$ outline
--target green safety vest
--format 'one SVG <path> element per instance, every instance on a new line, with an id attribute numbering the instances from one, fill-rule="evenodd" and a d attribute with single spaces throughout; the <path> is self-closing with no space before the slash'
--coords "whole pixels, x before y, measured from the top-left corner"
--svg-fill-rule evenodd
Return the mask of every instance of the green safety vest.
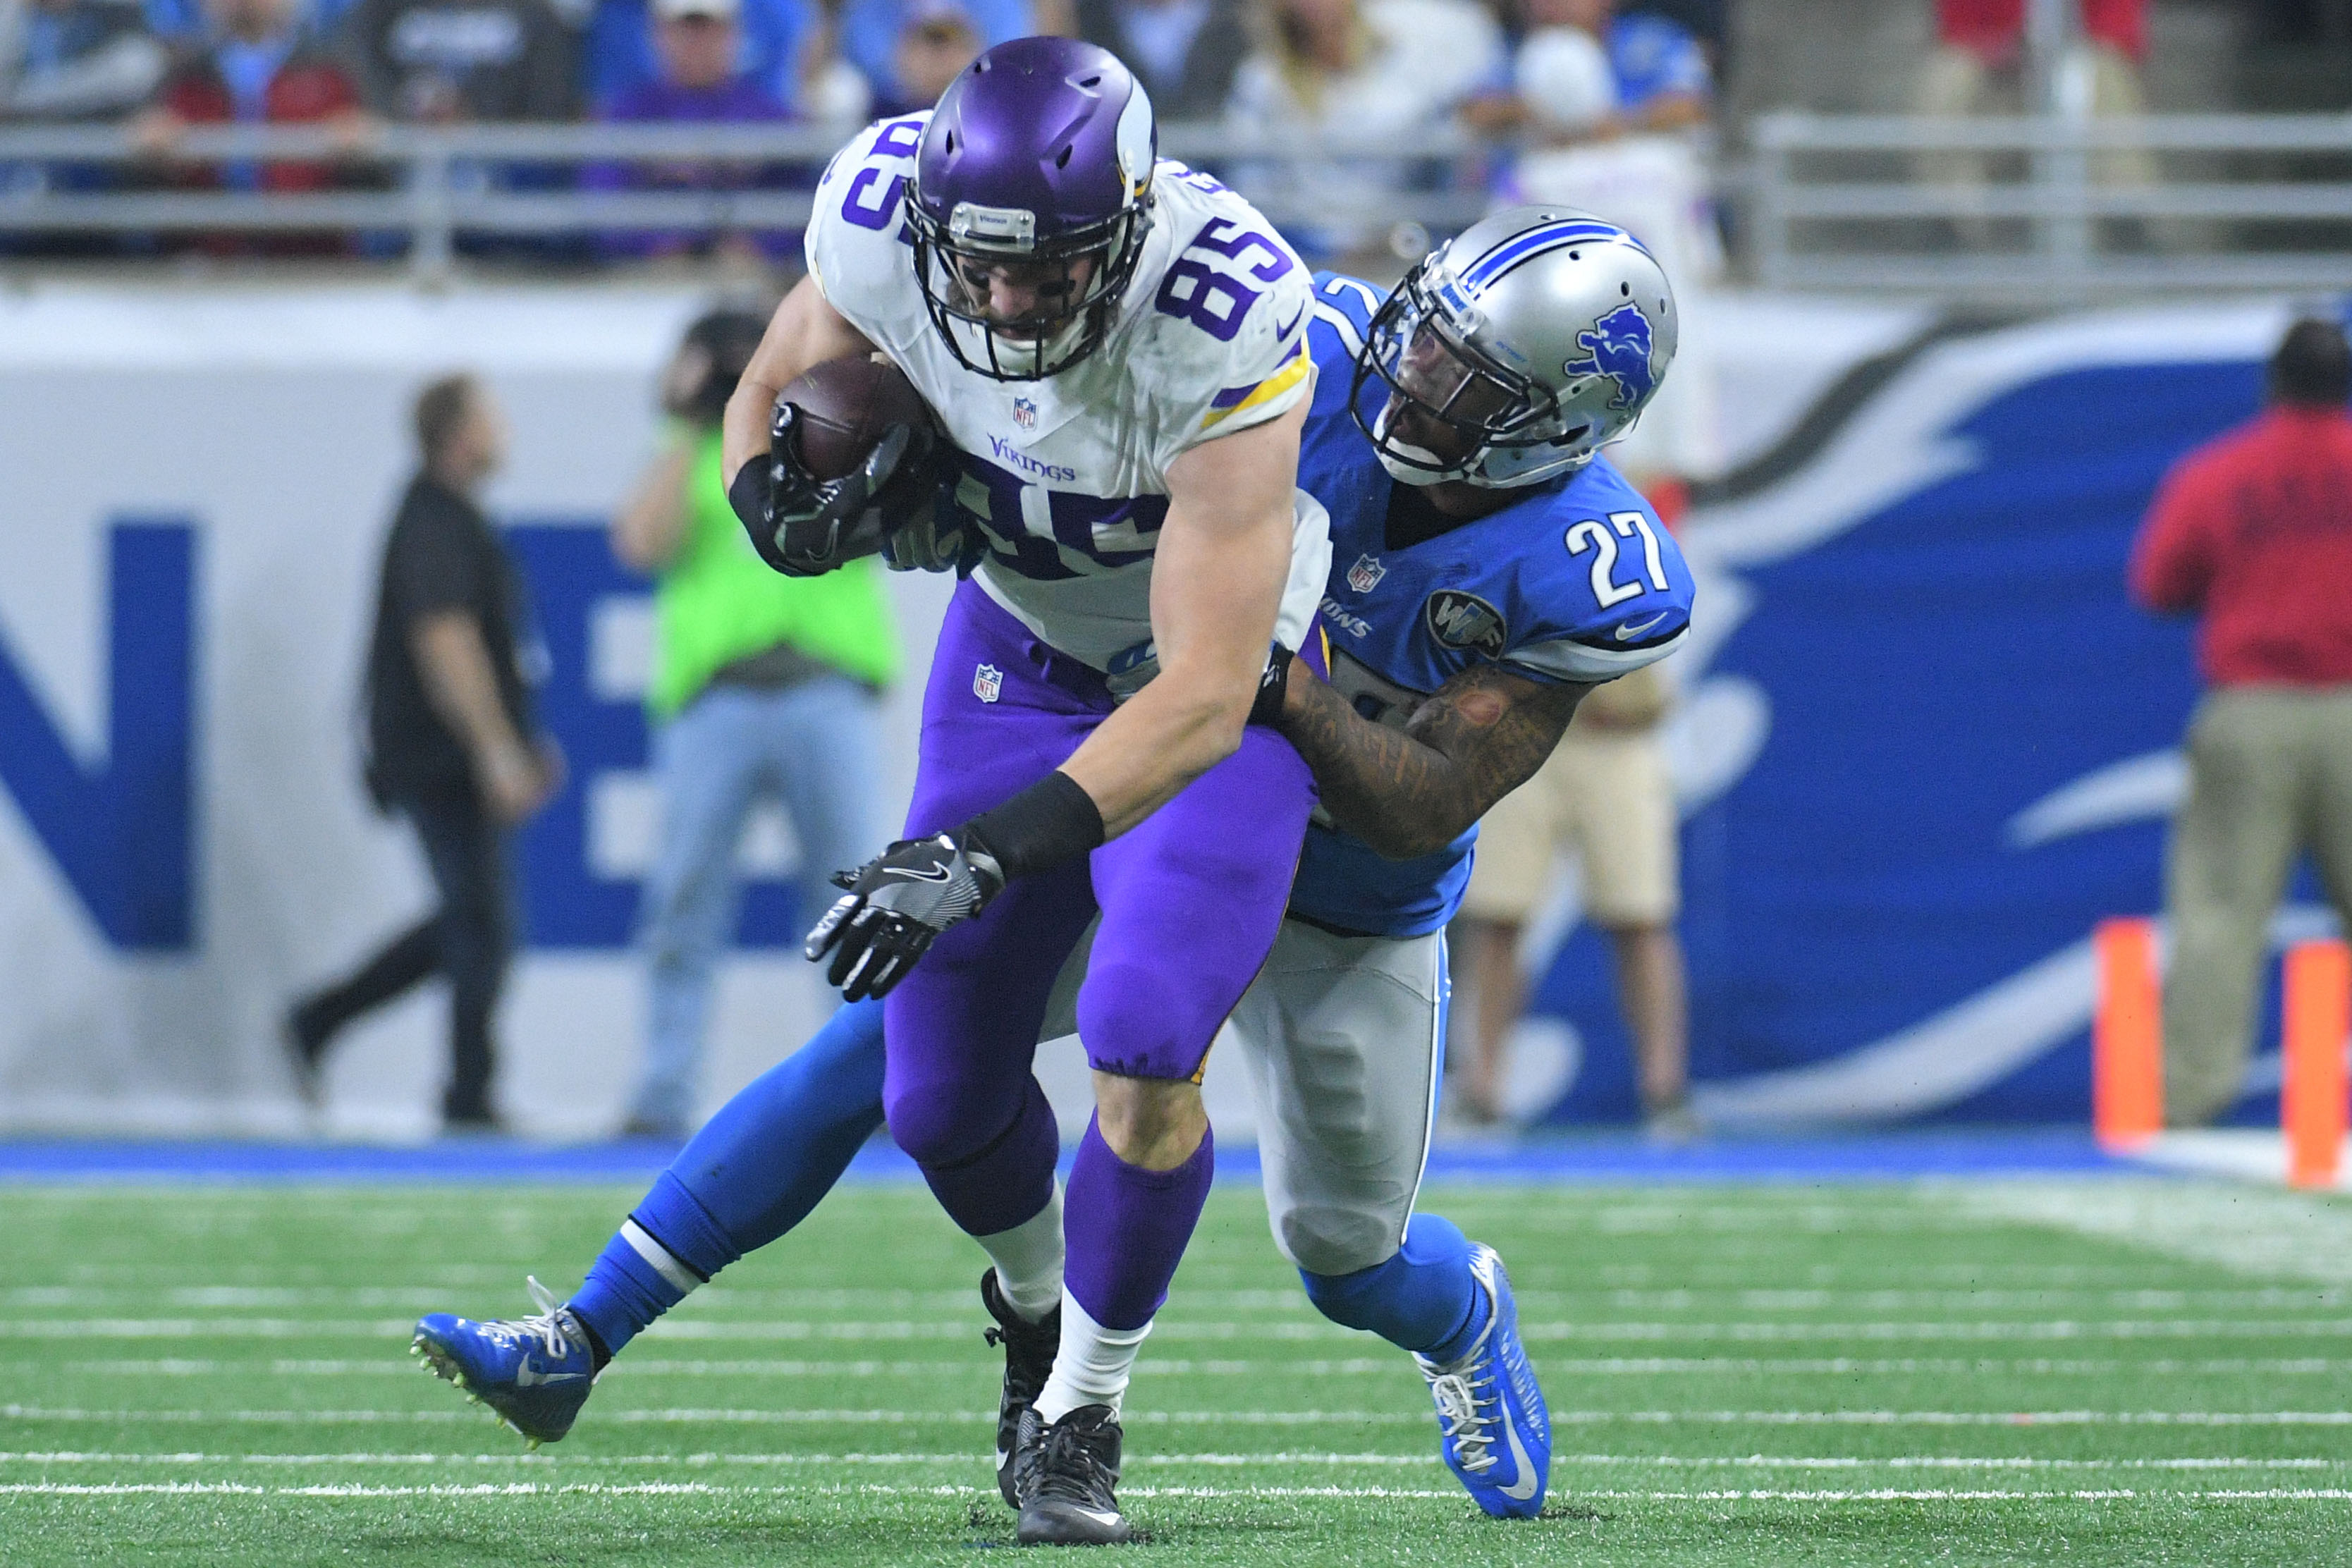
<path id="1" fill-rule="evenodd" d="M 899 670 L 899 644 L 877 559 L 861 559 L 817 578 L 789 578 L 777 574 L 759 558 L 726 497 L 719 431 L 698 432 L 687 479 L 687 523 L 677 555 L 660 575 L 656 595 L 657 647 L 647 704 L 656 719 L 670 718 L 695 698 L 723 666 L 782 644 L 876 687 L 888 684 Z"/>

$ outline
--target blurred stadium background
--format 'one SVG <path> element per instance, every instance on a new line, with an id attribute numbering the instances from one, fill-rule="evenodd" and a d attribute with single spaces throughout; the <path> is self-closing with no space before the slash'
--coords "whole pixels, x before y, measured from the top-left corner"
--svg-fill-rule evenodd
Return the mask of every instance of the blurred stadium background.
<path id="1" fill-rule="evenodd" d="M 2171 0 L 2105 5 L 1753 0 L 1624 6 L 1705 60 L 1663 132 L 1622 108 L 1602 139 L 1573 79 L 1549 85 L 1522 9 L 1488 16 L 1469 0 L 1363 0 L 1401 39 L 1448 28 L 1481 68 L 1412 97 L 1373 65 L 1304 94 L 1297 38 L 1356 8 L 1335 0 L 1242 12 L 1225 103 L 1188 103 L 1165 144 L 1250 188 L 1320 260 L 1386 275 L 1507 192 L 1564 194 L 1663 237 L 1692 326 L 1640 467 L 1687 483 L 1686 549 L 1706 574 L 1700 646 L 1682 657 L 1671 738 L 1684 829 L 1698 1110 L 1717 1124 L 2084 1121 L 2095 920 L 2156 909 L 2162 825 L 2180 789 L 2177 741 L 2194 690 L 2187 627 L 2134 612 L 2123 585 L 2129 535 L 2167 465 L 2257 405 L 2261 361 L 2291 308 L 2352 281 L 2352 9 L 2330 0 Z M 785 281 L 810 171 L 844 132 L 817 115 L 865 62 L 868 104 L 909 91 L 851 47 L 888 7 L 808 8 L 791 114 L 772 124 L 552 124 L 380 102 L 338 127 L 180 123 L 161 163 L 151 119 L 0 120 L 0 341 L 7 524 L 0 532 L 1 1122 L 24 1131 L 285 1134 L 302 1125 L 272 1034 L 282 1004 L 425 896 L 409 848 L 355 791 L 352 712 L 380 531 L 406 470 L 405 399 L 438 371 L 478 369 L 512 411 L 514 457 L 489 496 L 525 563 L 551 662 L 545 715 L 572 763 L 569 787 L 524 836 L 530 949 L 505 1014 L 504 1104 L 519 1130 L 570 1137 L 612 1124 L 637 1048 L 636 979 L 626 946 L 655 822 L 640 701 L 651 641 L 643 584 L 613 562 L 602 528 L 655 438 L 652 380 L 682 324 L 714 298 L 761 298 Z M 1638 1110 L 1601 950 L 1568 890 L 1528 935 L 1538 990 L 1513 1097 L 1526 1119 L 1622 1122 Z M 777 816 L 746 847 L 754 883 L 720 1005 L 713 1105 L 817 1016 L 814 983 L 784 950 L 796 852 Z M 329 1127 L 350 1135 L 415 1135 L 431 1126 L 434 1008 L 419 1000 L 382 1019 L 332 1062 Z M 898 777 L 940 584 L 896 581 L 912 667 L 890 710 Z M 564 36 L 583 75 L 562 112 L 593 112 L 615 16 L 612 0 Z M 2244 1120 L 2274 1117 L 2275 1056 L 2248 1080 Z M 2282 917 L 2283 937 L 2326 929 L 2306 883 Z M 993 12 L 908 10 L 910 38 L 941 16 L 984 35 Z M 352 48 L 359 12 L 303 33 Z M 2000 115 L 1912 114 L 1921 103 L 1992 106 Z M 208 36 L 182 16 L 175 60 Z"/>
<path id="2" fill-rule="evenodd" d="M 656 822 L 643 701 L 652 637 L 646 584 L 614 562 L 604 527 L 656 437 L 654 379 L 685 324 L 715 300 L 770 300 L 790 279 L 814 171 L 861 115 L 916 103 L 939 60 L 1009 31 L 1099 26 L 1121 5 L 720 0 L 755 105 L 718 120 L 667 109 L 643 38 L 692 5 L 484 3 L 559 62 L 554 88 L 466 101 L 420 44 L 402 68 L 365 62 L 380 0 L 270 13 L 349 79 L 292 121 L 199 113 L 170 92 L 247 0 L 0 0 L 0 1167 L 17 1229 L 0 1310 L 0 1497 L 30 1561 L 226 1560 L 359 1543 L 403 1561 L 480 1561 L 512 1529 L 622 1556 L 707 1527 L 713 1561 L 843 1539 L 958 1549 L 978 1426 L 909 1416 L 899 1468 L 812 1524 L 804 1477 L 742 1468 L 840 1451 L 824 1410 L 985 1403 L 977 1353 L 761 1374 L 760 1341 L 961 1336 L 967 1258 L 883 1150 L 837 1217 L 672 1333 L 751 1342 L 633 1371 L 564 1483 L 637 1491 L 513 1492 L 429 1526 L 431 1487 L 517 1482 L 439 1389 L 373 1381 L 420 1309 L 510 1310 L 521 1270 L 586 1258 L 661 1152 L 608 1144 L 642 1050 L 642 971 L 629 946 Z M 1230 48 L 1222 89 L 1163 92 L 1164 147 L 1249 191 L 1315 260 L 1386 279 L 1508 195 L 1586 204 L 1654 238 L 1685 300 L 1685 348 L 1642 464 L 1687 492 L 1678 531 L 1702 586 L 1667 734 L 1681 817 L 1695 1103 L 1712 1141 L 1652 1150 L 1622 1134 L 1641 1114 L 1603 944 L 1567 881 L 1525 940 L 1536 986 L 1508 1098 L 1532 1135 L 1457 1137 L 1436 1172 L 1529 1258 L 1540 1361 L 1568 1421 L 1560 1492 L 1603 1500 L 1560 1528 L 1613 1561 L 2336 1561 L 2347 1548 L 2341 1208 L 2189 1181 L 2143 1188 L 2088 1140 L 2096 921 L 2154 911 L 2196 679 L 2189 628 L 2131 605 L 2127 549 L 2165 469 L 2260 406 L 2263 361 L 2287 321 L 2352 289 L 2352 0 L 1622 0 L 1704 60 L 1662 115 L 1539 39 L 1567 0 L 1177 0 Z M 383 525 L 409 468 L 406 405 L 426 379 L 477 371 L 510 412 L 513 458 L 487 496 L 527 574 L 550 662 L 542 714 L 570 759 L 568 784 L 520 837 L 529 935 L 502 1014 L 499 1105 L 520 1140 L 428 1150 L 443 1060 L 439 1002 L 420 995 L 355 1030 L 308 1114 L 276 1037 L 285 1003 L 430 897 L 410 846 L 359 790 L 353 710 Z M 1411 1380 L 1211 1363 L 1183 1338 L 1346 1341 L 1290 1300 L 1245 1189 L 1227 1194 L 1178 1287 L 1155 1397 L 1205 1429 L 1147 1428 L 1146 1522 L 1245 1559 L 1267 1519 L 1385 1552 L 1408 1535 L 1493 1562 L 1535 1549 L 1462 1533 Z M 744 849 L 751 888 L 720 990 L 706 1110 L 807 1036 L 825 1004 L 786 912 L 807 866 L 772 813 Z M 910 666 L 887 709 L 898 798 L 942 583 L 892 580 Z M 110 38 L 113 91 L 42 98 L 70 17 Z M 2273 975 L 2235 1122 L 2276 1127 L 2279 1017 Z M 2336 931 L 2306 870 L 2275 921 L 2278 945 Z M 1212 1067 L 1212 1114 L 1246 1183 L 1247 1100 Z M 1257 1418 L 1286 1406 L 1371 1412 L 1337 1437 Z M 708 1452 L 719 1505 L 680 1491 L 669 1450 Z M 1048 1052 L 1056 1104 L 1084 1119 L 1083 1064 Z M 886 1280 L 840 1264 L 877 1233 L 902 1239 Z M 426 1214 L 499 1216 L 459 1246 Z"/>

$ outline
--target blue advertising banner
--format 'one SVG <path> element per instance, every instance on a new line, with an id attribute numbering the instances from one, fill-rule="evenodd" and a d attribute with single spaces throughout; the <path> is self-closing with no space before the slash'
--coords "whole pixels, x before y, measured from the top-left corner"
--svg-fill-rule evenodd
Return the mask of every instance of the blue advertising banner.
<path id="1" fill-rule="evenodd" d="M 2087 1115 L 2092 924 L 2104 916 L 2158 910 L 2164 824 L 2185 783 L 2177 747 L 2197 694 L 2188 622 L 2153 619 L 2126 598 L 2126 557 L 2144 510 L 2171 463 L 2258 409 L 2263 358 L 2287 318 L 2273 309 L 2105 316 L 1974 331 L 1942 329 L 1853 373 L 1783 448 L 1717 487 L 1686 522 L 1684 544 L 1700 576 L 1700 647 L 1680 661 L 1685 703 L 1672 733 L 1682 806 L 1696 1107 L 1715 1121 L 1877 1121 L 1939 1118 L 2082 1121 Z M 1534 1006 L 1567 1019 L 1582 1046 L 1557 1120 L 1630 1120 L 1638 1109 L 1601 932 L 1574 930 L 1540 983 Z M 2292 901 L 2282 925 L 2298 935 L 2326 925 L 2324 910 Z"/>

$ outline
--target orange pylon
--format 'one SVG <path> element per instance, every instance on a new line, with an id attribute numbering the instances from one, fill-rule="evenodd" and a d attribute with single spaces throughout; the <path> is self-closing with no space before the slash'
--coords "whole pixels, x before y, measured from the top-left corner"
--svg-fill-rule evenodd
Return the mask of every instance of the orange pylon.
<path id="1" fill-rule="evenodd" d="M 2347 1089 L 2344 1054 L 2347 1036 L 2352 1034 L 2352 948 L 2341 941 L 2315 941 L 2294 944 L 2286 954 L 2284 971 L 2284 1077 L 2281 1105 L 2283 1128 L 2288 1147 L 2290 1184 L 2299 1187 L 2329 1187 L 2336 1183 L 2347 1118 Z"/>
<path id="2" fill-rule="evenodd" d="M 2102 1148 L 2120 1152 L 2137 1147 L 2157 1135 L 2162 1129 L 2161 1012 L 2154 921 L 2142 918 L 2105 920 L 2095 928 L 2094 940 L 2097 969 L 2097 997 L 2093 1036 L 2095 1134 Z"/>

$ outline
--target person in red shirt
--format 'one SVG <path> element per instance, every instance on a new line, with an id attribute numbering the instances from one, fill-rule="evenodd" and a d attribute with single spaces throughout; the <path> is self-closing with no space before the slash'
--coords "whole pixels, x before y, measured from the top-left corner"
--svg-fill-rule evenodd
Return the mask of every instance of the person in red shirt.
<path id="1" fill-rule="evenodd" d="M 344 64 L 318 42 L 301 19 L 299 0 L 205 0 L 205 33 L 185 42 L 146 109 L 130 126 L 133 139 L 149 159 L 149 180 L 170 186 L 270 193 L 310 193 L 363 184 L 365 173 L 348 156 L 332 162 L 299 161 L 195 163 L 176 156 L 182 133 L 191 126 L 216 124 L 323 124 L 335 132 L 347 154 L 358 152 L 369 129 L 355 76 Z M 294 234 L 243 242 L 228 235 L 199 236 L 197 247 L 214 253 L 316 254 L 345 251 L 348 242 L 341 236 Z"/>
<path id="2" fill-rule="evenodd" d="M 1916 112 L 1933 116 L 2013 115 L 2035 110 L 2028 101 L 2024 48 L 2028 0 L 1936 0 L 1937 44 L 1923 66 L 1913 100 Z M 2146 55 L 2146 0 L 2078 0 L 2074 43 L 2058 67 L 2063 94 L 2082 93 L 2095 116 L 2136 115 L 2147 108 L 2137 68 Z M 2011 179 L 2021 169 L 2016 155 L 1945 149 L 1920 153 L 1917 160 L 1919 178 L 1926 183 L 1979 192 L 1994 178 Z M 2142 148 L 2122 147 L 2100 152 L 2090 159 L 2091 178 L 2103 184 L 2154 184 L 2159 173 L 2153 155 Z M 1980 249 L 1997 237 L 1992 220 L 1969 215 L 1966 201 L 1953 226 L 1966 243 Z"/>
<path id="3" fill-rule="evenodd" d="M 2189 795 L 2175 822 L 2168 859 L 2166 896 L 2172 954 L 2163 1005 L 2167 1122 L 2203 1126 L 2237 1100 L 2251 1050 L 2255 991 L 2271 918 L 2299 851 L 2310 850 L 2344 927 L 2352 931 L 2352 351 L 2336 321 L 2305 318 L 2291 327 L 2269 365 L 2271 405 L 2260 417 L 2184 457 L 2164 480 L 2133 551 L 2131 591 L 2151 611 L 2200 616 L 2199 662 L 2209 689 L 2189 729 Z"/>

